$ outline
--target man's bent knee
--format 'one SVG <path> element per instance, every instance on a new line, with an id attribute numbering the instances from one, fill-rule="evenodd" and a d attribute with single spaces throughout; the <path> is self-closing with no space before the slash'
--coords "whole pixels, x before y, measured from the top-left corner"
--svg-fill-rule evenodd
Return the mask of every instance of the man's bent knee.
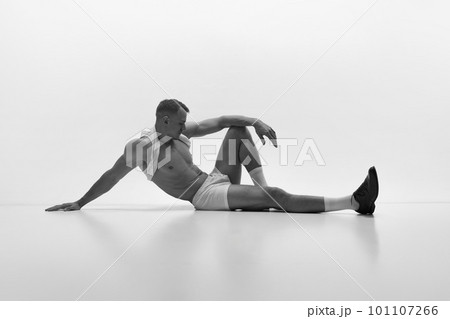
<path id="1" fill-rule="evenodd" d="M 239 136 L 246 136 L 250 135 L 250 132 L 247 127 L 243 126 L 231 126 L 228 130 L 228 132 L 226 132 L 234 135 L 235 134 Z"/>

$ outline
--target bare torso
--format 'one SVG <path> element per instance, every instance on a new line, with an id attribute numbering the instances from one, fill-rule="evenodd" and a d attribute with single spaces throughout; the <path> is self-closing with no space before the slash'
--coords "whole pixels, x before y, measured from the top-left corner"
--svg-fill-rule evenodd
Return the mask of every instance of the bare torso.
<path id="1" fill-rule="evenodd" d="M 169 155 L 170 153 L 169 161 L 156 170 L 152 180 L 158 187 L 171 196 L 185 200 L 191 201 L 197 191 L 209 175 L 193 164 L 192 156 L 187 145 L 178 139 L 173 139 L 161 145 L 159 154 L 158 163 L 161 163 L 166 157 L 166 149 Z M 144 165 L 143 169 L 145 169 L 147 164 L 144 158 Z"/>

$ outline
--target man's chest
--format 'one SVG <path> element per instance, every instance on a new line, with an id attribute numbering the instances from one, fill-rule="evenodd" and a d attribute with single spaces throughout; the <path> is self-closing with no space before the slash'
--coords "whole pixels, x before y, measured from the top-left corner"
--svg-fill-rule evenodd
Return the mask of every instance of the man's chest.
<path id="1" fill-rule="evenodd" d="M 185 167 L 186 164 L 191 165 L 192 163 L 192 156 L 187 145 L 182 142 L 178 140 L 173 140 L 160 146 L 158 161 L 158 170 L 164 167 L 169 169 L 174 168 L 181 167 Z"/>

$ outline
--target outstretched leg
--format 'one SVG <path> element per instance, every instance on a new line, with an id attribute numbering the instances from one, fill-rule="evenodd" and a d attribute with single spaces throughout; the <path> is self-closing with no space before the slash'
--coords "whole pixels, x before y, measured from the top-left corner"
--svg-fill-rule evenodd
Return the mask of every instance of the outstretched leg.
<path id="1" fill-rule="evenodd" d="M 232 184 L 241 184 L 242 165 L 244 166 L 254 182 L 256 184 L 263 186 L 267 185 L 262 169 L 260 157 L 256 148 L 249 130 L 245 127 L 233 126 L 229 128 L 219 151 L 215 166 L 221 173 L 228 175 Z"/>
<path id="2" fill-rule="evenodd" d="M 230 185 L 227 195 L 228 203 L 230 210 L 240 209 L 247 210 L 262 210 L 272 208 L 279 209 L 294 213 L 313 213 L 351 209 L 363 214 L 373 214 L 375 207 L 375 202 L 378 196 L 379 187 L 377 173 L 375 167 L 371 167 L 366 178 L 357 190 L 351 195 L 339 198 L 322 197 L 318 196 L 298 195 L 291 194 L 278 187 L 239 185 Z"/>
<path id="3" fill-rule="evenodd" d="M 351 201 L 352 195 L 340 198 L 330 198 L 318 196 L 300 195 L 291 194 L 278 187 L 265 187 L 246 185 L 230 185 L 227 196 L 229 206 L 231 210 L 239 209 L 248 210 L 262 210 L 272 208 L 283 210 L 294 213 L 315 213 L 348 209 L 356 210 L 358 207 L 357 201 Z"/>

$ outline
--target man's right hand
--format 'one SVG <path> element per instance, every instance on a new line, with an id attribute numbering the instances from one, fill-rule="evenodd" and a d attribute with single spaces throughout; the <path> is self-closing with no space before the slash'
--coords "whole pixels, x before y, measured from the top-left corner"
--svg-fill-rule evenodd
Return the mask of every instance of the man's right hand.
<path id="1" fill-rule="evenodd" d="M 65 211 L 69 211 L 80 210 L 81 208 L 81 206 L 77 203 L 79 202 L 74 202 L 70 203 L 65 203 L 60 205 L 56 205 L 49 208 L 45 209 L 45 211 L 60 211 L 58 210 Z"/>

